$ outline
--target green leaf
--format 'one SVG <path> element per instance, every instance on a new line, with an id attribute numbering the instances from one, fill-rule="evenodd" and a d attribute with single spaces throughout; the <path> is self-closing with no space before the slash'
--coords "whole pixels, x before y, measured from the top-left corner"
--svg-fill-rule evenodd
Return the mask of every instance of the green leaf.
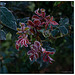
<path id="1" fill-rule="evenodd" d="M 36 62 L 34 57 L 32 62 L 31 60 L 30 63 L 31 64 L 32 64 Z"/>
<path id="2" fill-rule="evenodd" d="M 62 27 L 64 25 L 65 26 L 69 25 L 69 18 L 61 18 L 59 22 Z"/>
<path id="3" fill-rule="evenodd" d="M 7 27 L 3 26 L 2 30 L 7 34 L 9 32 L 10 32 L 11 29 Z"/>
<path id="4" fill-rule="evenodd" d="M 45 29 L 37 30 L 43 34 L 41 35 L 43 38 L 44 39 L 44 37 L 46 38 L 50 36 L 50 31 L 49 30 L 45 30 Z M 45 36 L 43 37 L 43 36 Z"/>
<path id="5" fill-rule="evenodd" d="M 3 29 L 6 34 L 9 32 L 13 35 L 11 37 L 13 41 L 17 36 L 16 31 L 13 30 L 9 28 L 4 26 L 2 29 Z"/>
<path id="6" fill-rule="evenodd" d="M 60 31 L 55 29 L 51 31 L 52 36 L 55 37 L 59 32 Z"/>
<path id="7" fill-rule="evenodd" d="M 59 29 L 62 34 L 67 34 L 68 32 L 67 28 L 64 26 L 60 26 Z"/>
<path id="8" fill-rule="evenodd" d="M 15 33 L 17 32 L 11 32 L 12 36 L 13 37 L 11 37 L 13 41 L 14 41 L 16 37 L 17 37 L 19 36 Z"/>
<path id="9" fill-rule="evenodd" d="M 11 35 L 12 37 L 11 33 L 8 33 L 6 36 L 6 40 L 11 40 Z"/>
<path id="10" fill-rule="evenodd" d="M 4 31 L 2 30 L 0 30 L 0 40 L 6 40 L 6 35 Z"/>
<path id="11" fill-rule="evenodd" d="M 0 10 L 1 15 L 0 18 L 1 16 L 1 22 L 7 27 L 11 29 L 16 30 L 17 23 L 16 25 L 16 23 L 15 18 L 11 12 L 12 11 L 10 11 L 5 7 L 0 7 L 1 12 Z"/>
<path id="12" fill-rule="evenodd" d="M 41 32 L 39 36 L 41 39 L 41 40 L 45 40 L 45 38 Z"/>
<path id="13" fill-rule="evenodd" d="M 0 5 L 1 7 L 6 5 L 6 3 L 4 2 L 0 2 Z"/>
<path id="14" fill-rule="evenodd" d="M 43 29 L 39 30 L 38 31 L 42 33 L 46 30 Z"/>
<path id="15" fill-rule="evenodd" d="M 56 6 L 62 2 L 60 1 L 56 1 L 54 4 L 54 6 Z"/>
<path id="16" fill-rule="evenodd" d="M 49 37 L 51 35 L 49 30 L 44 30 L 46 31 L 42 31 L 44 32 L 42 33 L 45 38 Z"/>
<path id="17" fill-rule="evenodd" d="M 51 43 L 46 41 L 44 42 L 43 43 L 43 48 L 44 48 L 48 51 L 55 51 L 53 52 L 57 51 L 53 48 L 52 49 L 50 45 Z"/>

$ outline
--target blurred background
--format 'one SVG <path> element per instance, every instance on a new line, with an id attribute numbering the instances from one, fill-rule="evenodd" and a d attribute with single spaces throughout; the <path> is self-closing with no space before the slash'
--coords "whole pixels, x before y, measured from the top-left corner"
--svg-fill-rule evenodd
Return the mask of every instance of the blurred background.
<path id="1" fill-rule="evenodd" d="M 6 36 L 6 40 L 5 41 L 1 40 L 0 43 L 0 73 L 67 73 L 71 74 L 69 73 L 74 73 L 74 33 L 71 34 L 71 35 L 64 37 L 61 38 L 56 40 L 55 42 L 53 39 L 50 45 L 52 45 L 50 46 L 56 49 L 56 53 L 51 57 L 56 61 L 54 62 L 53 63 L 53 64 L 43 65 L 43 67 L 39 68 L 39 64 L 37 63 L 35 63 L 31 65 L 29 61 L 29 58 L 25 55 L 26 51 L 24 51 L 25 48 L 24 47 L 20 50 L 22 50 L 21 54 L 20 51 L 18 54 L 18 52 L 15 48 L 15 40 L 17 39 L 16 36 L 13 40 L 12 36 L 15 36 L 13 35 L 9 32 Z M 15 15 L 17 26 L 20 21 L 26 22 L 29 18 L 30 20 L 32 16 L 33 15 L 35 10 L 39 8 L 43 8 L 45 9 L 47 14 L 45 15 L 49 15 L 54 16 L 54 19 L 59 23 L 60 18 L 63 18 L 68 17 L 69 19 L 69 23 L 72 25 L 74 25 L 74 3 L 73 1 L 5 1 L 6 5 L 4 6 L 6 7 L 13 13 L 14 17 Z M 71 28 L 71 32 L 74 32 L 74 26 Z"/>

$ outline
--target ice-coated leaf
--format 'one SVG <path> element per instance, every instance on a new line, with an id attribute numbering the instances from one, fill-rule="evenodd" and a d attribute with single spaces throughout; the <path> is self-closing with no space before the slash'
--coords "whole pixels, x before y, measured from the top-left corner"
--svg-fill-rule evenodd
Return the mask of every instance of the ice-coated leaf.
<path id="1" fill-rule="evenodd" d="M 0 14 L 1 21 L 5 26 L 11 29 L 16 30 L 16 26 L 17 26 L 15 19 L 15 18 L 11 12 L 10 10 L 9 10 L 5 7 L 0 7 L 0 11 L 1 15 Z"/>
<path id="2" fill-rule="evenodd" d="M 6 5 L 6 3 L 4 2 L 0 2 L 0 6 L 2 7 Z"/>
<path id="3" fill-rule="evenodd" d="M 43 33 L 43 36 L 46 38 L 50 36 L 50 31 L 49 30 L 45 30 Z"/>
<path id="4" fill-rule="evenodd" d="M 17 36 L 16 32 L 18 31 L 15 31 L 7 27 L 3 26 L 3 28 L 2 28 L 5 33 L 7 34 L 9 31 L 12 35 L 12 37 L 11 37 L 13 41 Z"/>
<path id="5" fill-rule="evenodd" d="M 51 31 L 52 36 L 55 37 L 59 32 L 59 30 L 53 29 L 55 30 Z"/>
<path id="6" fill-rule="evenodd" d="M 38 31 L 42 33 L 46 30 L 43 29 L 39 30 Z"/>
<path id="7" fill-rule="evenodd" d="M 61 26 L 65 26 L 69 25 L 69 18 L 61 18 L 59 22 Z"/>
<path id="8" fill-rule="evenodd" d="M 2 30 L 0 30 L 0 40 L 6 40 L 6 33 Z"/>
<path id="9" fill-rule="evenodd" d="M 67 28 L 64 26 L 60 26 L 59 29 L 62 34 L 67 34 L 68 32 Z"/>
<path id="10" fill-rule="evenodd" d="M 7 27 L 3 26 L 2 30 L 7 34 L 7 33 L 11 31 L 11 29 Z"/>
<path id="11" fill-rule="evenodd" d="M 43 42 L 43 48 L 45 48 L 47 52 L 48 51 L 55 51 L 53 52 L 57 51 L 53 48 L 51 48 L 50 44 L 52 43 L 48 42 L 44 41 L 46 42 Z"/>
<path id="12" fill-rule="evenodd" d="M 35 62 L 35 58 L 34 57 L 32 61 L 30 61 L 30 64 L 33 64 Z"/>

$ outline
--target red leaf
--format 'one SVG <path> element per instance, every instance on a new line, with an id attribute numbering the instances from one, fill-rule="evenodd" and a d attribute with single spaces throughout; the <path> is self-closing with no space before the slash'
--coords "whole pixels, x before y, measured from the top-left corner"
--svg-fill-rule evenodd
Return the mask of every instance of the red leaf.
<path id="1" fill-rule="evenodd" d="M 42 52 L 45 53 L 46 49 L 42 48 Z"/>
<path id="2" fill-rule="evenodd" d="M 16 44 L 16 49 L 19 50 L 19 46 L 20 45 Z"/>
<path id="3" fill-rule="evenodd" d="M 50 19 L 51 22 L 53 19 L 53 15 Z"/>
<path id="4" fill-rule="evenodd" d="M 41 14 L 43 18 L 45 17 L 46 13 L 44 12 L 41 13 Z"/>
<path id="5" fill-rule="evenodd" d="M 23 37 L 21 36 L 17 37 L 19 38 Z"/>
<path id="6" fill-rule="evenodd" d="M 46 18 L 49 22 L 50 19 L 50 15 L 46 16 Z"/>
<path id="7" fill-rule="evenodd" d="M 48 23 L 46 23 L 45 28 L 46 30 L 48 27 Z"/>
<path id="8" fill-rule="evenodd" d="M 40 16 L 42 15 L 37 11 L 39 11 L 39 7 L 36 11 L 35 9 L 35 13 Z"/>
<path id="9" fill-rule="evenodd" d="M 26 53 L 29 55 L 31 55 L 35 53 L 33 52 L 35 51 L 31 50 Z"/>
<path id="10" fill-rule="evenodd" d="M 34 33 L 33 29 L 30 29 L 31 32 Z"/>
<path id="11" fill-rule="evenodd" d="M 24 40 L 24 46 L 27 47 L 29 46 L 26 44 L 26 40 Z"/>
<path id="12" fill-rule="evenodd" d="M 36 15 L 34 15 L 33 14 L 32 19 L 38 19 L 40 18 Z"/>
<path id="13" fill-rule="evenodd" d="M 24 43 L 22 39 L 21 43 L 21 47 L 23 47 Z"/>
<path id="14" fill-rule="evenodd" d="M 48 54 L 46 55 L 52 54 L 56 53 L 55 52 L 45 51 L 44 53 Z"/>
<path id="15" fill-rule="evenodd" d="M 25 24 L 24 23 L 20 23 L 20 26 L 25 26 Z"/>
<path id="16" fill-rule="evenodd" d="M 48 55 L 49 61 L 55 61 L 49 56 Z"/>
<path id="17" fill-rule="evenodd" d="M 37 27 L 38 30 L 41 30 L 41 27 Z"/>
<path id="18" fill-rule="evenodd" d="M 29 40 L 27 39 L 26 38 L 26 43 L 29 44 L 30 44 Z"/>
<path id="19" fill-rule="evenodd" d="M 52 24 L 51 26 L 51 30 L 53 30 Z"/>
<path id="20" fill-rule="evenodd" d="M 32 55 L 29 57 L 32 62 L 34 58 L 34 55 Z"/>
<path id="21" fill-rule="evenodd" d="M 45 22 L 42 22 L 41 25 L 45 24 Z"/>
<path id="22" fill-rule="evenodd" d="M 39 41 L 35 41 L 34 44 L 35 45 L 38 47 L 40 47 L 41 46 Z"/>
<path id="23" fill-rule="evenodd" d="M 35 26 L 37 26 L 41 24 L 40 20 L 36 19 L 34 21 Z"/>
<path id="24" fill-rule="evenodd" d="M 43 57 L 43 61 L 46 62 L 48 61 L 48 56 L 45 54 Z"/>
<path id="25" fill-rule="evenodd" d="M 35 55 L 35 60 L 39 57 L 37 53 Z"/>
<path id="26" fill-rule="evenodd" d="M 41 13 L 46 11 L 45 10 L 45 9 L 40 9 Z"/>
<path id="27" fill-rule="evenodd" d="M 23 38 L 21 38 L 17 41 L 18 45 Z"/>
<path id="28" fill-rule="evenodd" d="M 50 23 L 54 25 L 60 25 L 55 21 L 51 21 Z"/>
<path id="29" fill-rule="evenodd" d="M 34 23 L 30 20 L 28 20 L 28 25 L 30 25 L 34 27 Z"/>

